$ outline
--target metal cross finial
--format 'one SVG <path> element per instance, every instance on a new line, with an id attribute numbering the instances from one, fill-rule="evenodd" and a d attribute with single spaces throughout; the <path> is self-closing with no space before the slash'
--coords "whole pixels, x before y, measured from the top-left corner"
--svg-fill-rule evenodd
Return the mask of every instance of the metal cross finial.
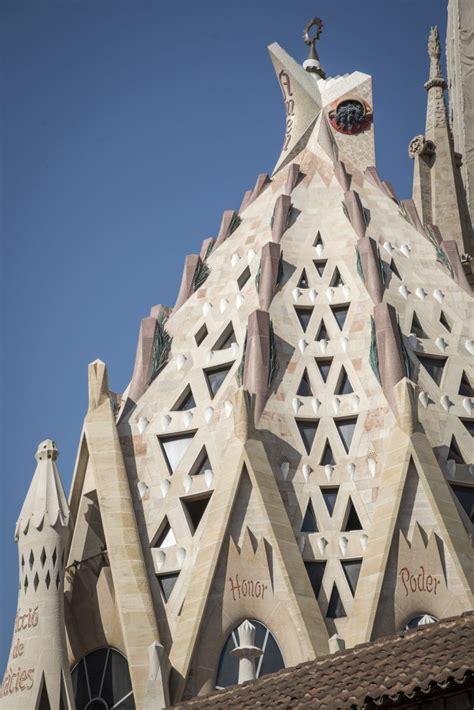
<path id="1" fill-rule="evenodd" d="M 326 75 L 320 63 L 315 44 L 321 34 L 323 26 L 322 19 L 315 17 L 307 23 L 304 29 L 303 36 L 304 41 L 310 48 L 308 59 L 304 62 L 303 66 L 306 71 L 318 74 L 321 78 L 325 79 Z M 313 36 L 310 35 L 310 30 L 314 27 L 317 29 Z"/>

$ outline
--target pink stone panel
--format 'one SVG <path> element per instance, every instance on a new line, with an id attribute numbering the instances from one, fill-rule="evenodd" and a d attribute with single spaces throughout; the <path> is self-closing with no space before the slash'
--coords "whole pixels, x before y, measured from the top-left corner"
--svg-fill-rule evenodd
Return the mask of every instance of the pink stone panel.
<path id="1" fill-rule="evenodd" d="M 199 257 L 200 256 L 201 260 L 204 260 L 207 254 L 210 247 L 214 242 L 214 240 L 211 236 L 210 238 L 205 239 L 202 244 Z"/>
<path id="2" fill-rule="evenodd" d="M 192 287 L 194 275 L 200 259 L 199 255 L 189 255 L 185 257 L 185 261 L 181 283 L 181 284 L 177 299 L 173 310 L 176 311 L 183 305 L 192 293 Z"/>
<path id="3" fill-rule="evenodd" d="M 374 240 L 369 237 L 365 237 L 358 240 L 357 244 L 364 276 L 365 285 L 373 301 L 376 305 L 382 302 L 384 290 L 380 271 L 379 260 L 377 250 L 377 245 Z"/>
<path id="4" fill-rule="evenodd" d="M 412 199 L 406 199 L 401 201 L 410 220 L 412 224 L 417 230 L 421 235 L 426 236 L 421 220 L 420 220 L 416 206 Z"/>
<path id="5" fill-rule="evenodd" d="M 268 394 L 268 382 L 270 362 L 270 317 L 268 311 L 257 310 L 250 314 L 248 320 L 248 330 L 244 369 L 243 382 L 245 389 L 251 394 L 255 395 L 255 423 L 257 423 L 263 411 Z"/>
<path id="6" fill-rule="evenodd" d="M 289 195 L 281 194 L 276 201 L 273 215 L 272 234 L 272 241 L 279 243 L 284 232 L 287 226 L 288 216 L 291 205 L 291 199 Z"/>
<path id="7" fill-rule="evenodd" d="M 367 227 L 365 223 L 361 201 L 358 193 L 353 190 L 347 190 L 344 194 L 344 199 L 349 215 L 352 226 L 359 237 L 364 237 Z"/>
<path id="8" fill-rule="evenodd" d="M 295 186 L 300 172 L 300 168 L 299 164 L 293 163 L 289 167 L 287 173 L 285 184 L 283 192 L 287 195 L 291 195 L 293 190 Z"/>
<path id="9" fill-rule="evenodd" d="M 442 241 L 441 248 L 446 255 L 450 263 L 454 273 L 454 277 L 459 286 L 461 287 L 471 295 L 472 290 L 463 268 L 458 249 L 457 242 L 454 240 L 449 240 L 447 241 Z"/>
<path id="10" fill-rule="evenodd" d="M 351 181 L 351 175 L 347 171 L 344 162 L 340 161 L 336 161 L 334 164 L 334 172 L 337 179 L 344 192 L 348 191 L 350 189 Z"/>
<path id="11" fill-rule="evenodd" d="M 379 367 L 382 386 L 385 395 L 394 412 L 398 412 L 397 411 L 393 388 L 405 375 L 400 335 L 397 323 L 396 314 L 394 307 L 386 303 L 380 303 L 374 307 L 374 316 Z"/>
<path id="12" fill-rule="evenodd" d="M 268 242 L 262 247 L 260 266 L 260 277 L 258 290 L 260 305 L 263 310 L 268 310 L 277 288 L 277 282 L 279 265 L 281 250 L 280 245 L 274 242 Z"/>
<path id="13" fill-rule="evenodd" d="M 222 218 L 219 233 L 216 242 L 215 246 L 218 247 L 229 235 L 230 227 L 234 218 L 238 214 L 233 210 L 225 210 Z"/>
<path id="14" fill-rule="evenodd" d="M 135 363 L 132 378 L 130 385 L 128 397 L 133 403 L 137 402 L 148 386 L 154 338 L 157 319 L 153 317 L 148 317 L 141 320 Z"/>

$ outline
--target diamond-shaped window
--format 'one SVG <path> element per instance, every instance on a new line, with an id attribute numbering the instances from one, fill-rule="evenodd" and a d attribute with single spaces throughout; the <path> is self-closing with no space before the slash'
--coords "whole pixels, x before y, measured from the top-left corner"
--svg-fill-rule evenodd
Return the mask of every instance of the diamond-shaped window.
<path id="1" fill-rule="evenodd" d="M 337 498 L 339 487 L 327 487 L 321 489 L 322 495 L 330 516 L 332 516 L 335 506 Z"/>
<path id="2" fill-rule="evenodd" d="M 37 572 L 34 577 L 34 579 L 33 583 L 35 591 L 36 591 L 39 585 L 39 577 Z"/>
<path id="3" fill-rule="evenodd" d="M 32 550 L 30 550 L 29 561 L 29 565 L 31 570 L 33 568 L 35 557 L 34 559 L 34 554 Z"/>
<path id="4" fill-rule="evenodd" d="M 226 378 L 232 367 L 232 363 L 228 364 L 220 367 L 204 370 L 204 372 L 210 393 L 212 398 L 215 396 Z"/>
<path id="5" fill-rule="evenodd" d="M 340 304 L 342 305 L 331 306 L 331 310 L 336 320 L 340 330 L 343 330 L 348 313 L 351 304 Z"/>
<path id="6" fill-rule="evenodd" d="M 46 560 L 46 555 L 45 548 L 43 547 L 40 558 L 41 566 L 44 567 Z"/>
<path id="7" fill-rule="evenodd" d="M 347 453 L 349 452 L 352 440 L 357 422 L 357 415 L 356 417 L 352 417 L 337 419 L 335 420 L 335 424 L 345 449 Z"/>
<path id="8" fill-rule="evenodd" d="M 320 592 L 325 569 L 326 565 L 326 561 L 308 561 L 304 563 L 315 597 L 318 598 Z"/>
<path id="9" fill-rule="evenodd" d="M 353 389 L 349 379 L 346 371 L 344 367 L 342 367 L 339 377 L 338 383 L 335 390 L 335 394 L 340 395 L 348 394 L 353 393 Z"/>
<path id="10" fill-rule="evenodd" d="M 302 523 L 301 532 L 308 533 L 313 533 L 318 532 L 318 528 L 317 524 L 316 517 L 313 506 L 311 500 L 309 500 L 305 514 Z"/>
<path id="11" fill-rule="evenodd" d="M 322 378 L 325 383 L 327 381 L 332 362 L 332 358 L 324 358 L 320 359 L 316 359 L 316 363 Z"/>
<path id="12" fill-rule="evenodd" d="M 346 617 L 346 613 L 336 585 L 335 583 L 332 590 L 327 612 L 326 616 L 333 619 L 338 618 Z"/>
<path id="13" fill-rule="evenodd" d="M 189 447 L 196 432 L 192 432 L 158 437 L 159 442 L 171 475 L 176 469 Z"/>
<path id="14" fill-rule="evenodd" d="M 49 570 L 48 569 L 45 579 L 45 581 L 47 589 L 49 589 L 50 584 L 51 580 L 51 578 Z"/>
<path id="15" fill-rule="evenodd" d="M 301 326 L 304 332 L 307 330 L 313 312 L 313 308 L 307 307 L 295 307 L 295 311 Z"/>
<path id="16" fill-rule="evenodd" d="M 311 450 L 318 426 L 319 420 L 299 419 L 296 423 L 302 440 L 307 454 L 309 454 Z"/>
<path id="17" fill-rule="evenodd" d="M 353 596 L 355 595 L 355 593 L 358 581 L 360 575 L 360 571 L 362 563 L 362 559 L 355 559 L 353 560 L 342 560 L 341 563 L 342 567 L 350 588 Z"/>
<path id="18" fill-rule="evenodd" d="M 178 400 L 172 408 L 172 411 L 184 411 L 192 409 L 196 406 L 196 404 L 190 385 L 188 385 L 180 396 Z"/>
<path id="19" fill-rule="evenodd" d="M 312 391 L 307 370 L 305 369 L 297 391 L 297 395 L 302 396 L 312 396 Z"/>

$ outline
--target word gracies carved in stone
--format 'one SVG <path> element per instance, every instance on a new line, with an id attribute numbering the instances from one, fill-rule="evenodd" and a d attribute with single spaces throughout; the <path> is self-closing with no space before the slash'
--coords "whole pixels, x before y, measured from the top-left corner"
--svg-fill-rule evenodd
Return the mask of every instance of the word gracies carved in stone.
<path id="1" fill-rule="evenodd" d="M 264 599 L 265 592 L 268 588 L 268 586 L 262 582 L 249 579 L 243 579 L 240 583 L 238 574 L 236 573 L 235 578 L 229 577 L 230 590 L 233 597 L 233 601 L 248 597 Z"/>
<path id="2" fill-rule="evenodd" d="M 413 593 L 420 592 L 425 592 L 437 594 L 437 588 L 440 582 L 438 578 L 430 574 L 426 574 L 423 565 L 420 565 L 419 573 L 412 574 L 410 570 L 406 567 L 403 567 L 398 573 L 405 589 L 405 596 L 408 596 L 409 592 Z"/>

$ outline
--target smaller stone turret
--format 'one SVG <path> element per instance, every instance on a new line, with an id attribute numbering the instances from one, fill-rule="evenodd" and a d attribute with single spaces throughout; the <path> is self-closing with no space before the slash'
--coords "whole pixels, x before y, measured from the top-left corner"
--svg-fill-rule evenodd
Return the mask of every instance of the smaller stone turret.
<path id="1" fill-rule="evenodd" d="M 16 526 L 15 539 L 18 543 L 20 574 L 17 612 L 14 624 L 12 644 L 7 667 L 0 690 L 0 710 L 35 710 L 40 707 L 52 710 L 71 710 L 75 708 L 67 656 L 64 619 L 63 590 L 65 548 L 70 534 L 70 512 L 55 462 L 58 454 L 56 444 L 48 439 L 40 444 L 36 454 L 37 466 Z"/>

